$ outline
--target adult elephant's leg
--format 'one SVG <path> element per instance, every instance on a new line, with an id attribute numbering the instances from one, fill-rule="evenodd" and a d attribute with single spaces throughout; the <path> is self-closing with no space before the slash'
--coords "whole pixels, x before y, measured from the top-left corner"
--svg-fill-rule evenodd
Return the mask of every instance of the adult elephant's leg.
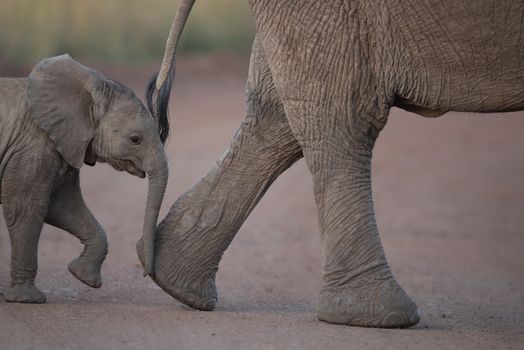
<path id="1" fill-rule="evenodd" d="M 346 115 L 343 111 L 359 111 L 363 108 L 336 108 L 344 102 L 336 102 L 330 110 L 330 102 L 313 99 L 307 100 L 290 100 L 285 102 L 286 109 L 291 126 L 301 144 L 309 169 L 313 175 L 315 199 L 317 203 L 324 261 L 324 284 L 320 294 L 318 313 L 319 319 L 327 322 L 352 325 L 378 327 L 401 327 L 414 325 L 419 319 L 417 307 L 397 283 L 392 275 L 382 248 L 375 219 L 372 197 L 370 172 L 372 149 L 378 130 L 362 116 Z M 358 99 L 354 98 L 351 103 L 358 103 Z"/>
<path id="2" fill-rule="evenodd" d="M 324 283 L 320 295 L 318 315 L 321 320 L 342 324 L 382 327 L 401 327 L 416 323 L 419 318 L 416 306 L 392 277 L 379 238 L 372 201 L 370 172 L 372 148 L 378 132 L 384 126 L 394 94 L 395 82 L 387 75 L 383 59 L 374 48 L 373 30 L 359 17 L 367 10 L 356 1 L 331 1 L 328 6 L 324 1 L 304 0 L 300 7 L 291 1 L 261 0 L 251 1 L 258 34 L 264 45 L 277 89 L 284 102 L 287 117 L 294 134 L 301 146 L 314 182 L 314 190 L 318 211 L 324 263 Z"/>
<path id="3" fill-rule="evenodd" d="M 158 227 L 156 235 L 155 270 L 154 281 L 168 293 L 184 303 L 197 309 L 210 310 L 214 308 L 217 297 L 215 285 L 215 276 L 222 255 L 251 211 L 274 180 L 298 159 L 302 157 L 301 149 L 290 129 L 281 103 L 274 88 L 272 79 L 262 50 L 255 41 L 251 59 L 249 76 L 246 93 L 247 99 L 247 114 L 229 147 L 204 178 L 199 181 L 176 201 L 165 218 Z"/>
<path id="4" fill-rule="evenodd" d="M 94 288 L 99 288 L 102 283 L 100 268 L 108 252 L 106 233 L 88 209 L 83 199 L 79 183 L 79 173 L 76 169 L 70 171 L 65 177 L 64 181 L 58 190 L 51 196 L 49 208 L 46 219 L 46 223 L 53 225 L 70 233 L 79 239 L 85 246 L 80 256 L 72 261 L 68 266 L 69 271 L 78 279 L 87 285 Z"/>

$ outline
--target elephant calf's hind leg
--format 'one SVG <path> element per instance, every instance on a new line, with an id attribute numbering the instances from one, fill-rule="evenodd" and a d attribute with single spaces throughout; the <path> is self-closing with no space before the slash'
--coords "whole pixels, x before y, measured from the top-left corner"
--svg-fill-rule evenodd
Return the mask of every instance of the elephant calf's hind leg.
<path id="1" fill-rule="evenodd" d="M 17 198 L 4 199 L 3 204 L 4 213 L 11 243 L 11 285 L 4 290 L 4 299 L 9 302 L 32 303 L 46 303 L 46 296 L 35 285 L 35 279 L 37 272 L 38 243 L 44 220 L 45 212 L 47 208 L 43 205 L 39 206 L 37 202 L 31 201 L 24 194 L 20 194 Z"/>

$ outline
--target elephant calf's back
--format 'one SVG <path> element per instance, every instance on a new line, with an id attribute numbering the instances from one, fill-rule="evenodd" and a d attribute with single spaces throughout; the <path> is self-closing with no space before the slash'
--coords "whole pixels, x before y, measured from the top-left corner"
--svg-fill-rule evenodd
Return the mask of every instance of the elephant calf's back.
<path id="1" fill-rule="evenodd" d="M 22 134 L 25 133 L 24 127 L 25 119 L 27 115 L 27 101 L 26 97 L 27 89 L 27 79 L 23 78 L 0 78 L 0 182 L 3 176 L 4 170 L 11 154 L 15 151 L 16 147 L 14 147 Z"/>
<path id="2" fill-rule="evenodd" d="M 9 134 L 13 132 L 17 124 L 21 124 L 27 112 L 27 78 L 0 78 L 0 142 L 3 142 L 6 137 L 9 138 Z"/>

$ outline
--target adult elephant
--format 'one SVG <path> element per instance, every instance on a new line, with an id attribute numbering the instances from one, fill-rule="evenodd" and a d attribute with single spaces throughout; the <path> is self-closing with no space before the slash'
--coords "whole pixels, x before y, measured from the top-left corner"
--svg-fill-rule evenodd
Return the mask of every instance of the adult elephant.
<path id="1" fill-rule="evenodd" d="M 524 109 L 524 39 L 522 35 L 523 2 L 484 0 L 465 2 L 446 0 L 430 0 L 390 2 L 383 0 L 362 1 L 356 0 L 250 0 L 257 33 L 252 53 L 247 90 L 247 115 L 230 146 L 205 177 L 179 198 L 158 228 L 154 280 L 170 295 L 197 309 L 212 310 L 216 302 L 215 276 L 221 256 L 252 209 L 275 178 L 303 155 L 313 177 L 324 260 L 324 284 L 320 293 L 318 316 L 320 320 L 342 324 L 377 327 L 404 327 L 419 322 L 418 308 L 391 275 L 379 238 L 372 200 L 370 169 L 373 144 L 386 122 L 390 108 L 396 106 L 433 118 L 449 111 L 502 112 Z M 180 33 L 193 1 L 182 0 L 173 25 L 161 71 L 149 87 L 152 111 L 160 118 L 166 118 L 167 104 L 174 71 L 174 52 Z"/>

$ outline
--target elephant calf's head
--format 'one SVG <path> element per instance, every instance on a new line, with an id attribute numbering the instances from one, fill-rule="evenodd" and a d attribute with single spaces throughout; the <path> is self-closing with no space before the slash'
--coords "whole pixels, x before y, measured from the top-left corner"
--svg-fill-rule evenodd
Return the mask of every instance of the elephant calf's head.
<path id="1" fill-rule="evenodd" d="M 64 55 L 44 60 L 37 64 L 29 76 L 28 89 L 28 97 L 30 116 L 39 127 L 45 131 L 65 161 L 71 166 L 78 169 L 83 163 L 94 165 L 97 161 L 106 162 L 118 170 L 124 170 L 132 174 L 143 178 L 147 174 L 149 178 L 149 186 L 144 225 L 145 274 L 152 274 L 153 263 L 154 233 L 167 182 L 168 172 L 167 161 L 156 123 L 140 101 L 130 89 L 116 82 L 107 79 L 99 72 L 79 64 L 68 55 Z"/>
<path id="2" fill-rule="evenodd" d="M 94 106 L 94 114 L 98 124 L 90 143 L 85 153 L 84 162 L 91 165 L 96 161 L 107 162 L 117 170 L 126 171 L 141 178 L 145 177 L 146 172 L 150 174 L 156 172 L 164 157 L 163 145 L 160 139 L 158 129 L 152 117 L 130 89 L 114 81 L 106 81 L 102 86 L 97 97 L 97 101 Z"/>

